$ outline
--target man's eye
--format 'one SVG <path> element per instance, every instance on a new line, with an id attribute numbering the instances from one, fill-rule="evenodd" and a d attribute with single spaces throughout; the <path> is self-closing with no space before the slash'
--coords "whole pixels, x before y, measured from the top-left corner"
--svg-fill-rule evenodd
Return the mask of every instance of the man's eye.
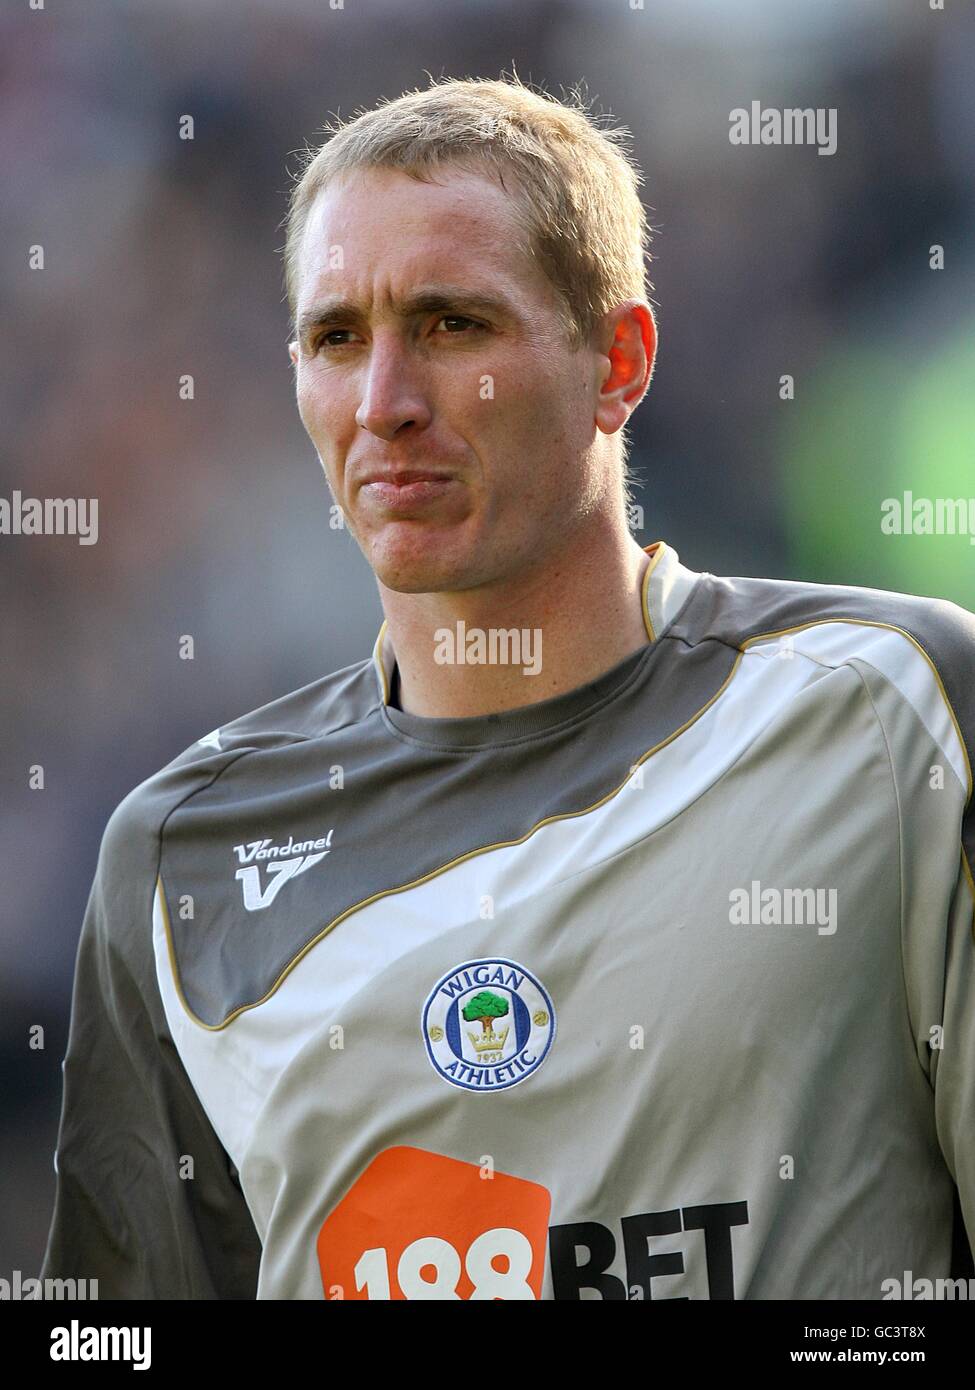
<path id="1" fill-rule="evenodd" d="M 485 326 L 477 321 L 464 316 L 454 315 L 448 315 L 441 318 L 437 324 L 460 324 L 471 327 L 476 331 L 483 330 Z"/>
<path id="2" fill-rule="evenodd" d="M 322 347 L 337 347 L 342 346 L 345 344 L 330 341 L 343 334 L 348 334 L 351 330 L 329 330 L 318 337 L 315 343 L 315 352 L 319 351 Z"/>
<path id="3" fill-rule="evenodd" d="M 437 327 L 444 324 L 453 326 L 447 329 L 447 336 L 459 336 L 468 331 L 478 332 L 485 331 L 486 326 L 478 321 L 465 316 L 455 315 L 446 315 L 437 321 Z M 347 340 L 352 330 L 336 329 L 319 334 L 313 343 L 315 354 L 324 349 L 338 349 L 349 344 Z"/>

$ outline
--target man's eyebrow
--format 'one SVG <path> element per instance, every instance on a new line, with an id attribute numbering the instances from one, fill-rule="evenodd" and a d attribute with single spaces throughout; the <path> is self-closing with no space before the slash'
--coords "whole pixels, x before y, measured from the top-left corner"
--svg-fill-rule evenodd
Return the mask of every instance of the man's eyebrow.
<path id="1" fill-rule="evenodd" d="M 513 305 L 506 298 L 464 288 L 442 285 L 423 289 L 395 306 L 395 313 L 404 318 L 432 313 L 461 312 L 483 313 L 502 318 L 512 318 L 516 316 Z M 338 321 L 349 322 L 358 321 L 363 317 L 360 308 L 353 302 L 339 297 L 321 302 L 305 311 L 298 317 L 297 336 L 302 341 L 314 328 Z"/>

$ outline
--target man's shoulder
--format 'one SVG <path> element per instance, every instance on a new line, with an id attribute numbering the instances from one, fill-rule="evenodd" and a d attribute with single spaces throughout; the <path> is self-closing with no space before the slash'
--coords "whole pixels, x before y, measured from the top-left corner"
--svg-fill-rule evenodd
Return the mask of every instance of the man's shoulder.
<path id="1" fill-rule="evenodd" d="M 762 577 L 729 577 L 707 574 L 696 603 L 687 607 L 672 633 L 695 644 L 712 639 L 745 650 L 766 641 L 784 641 L 791 637 L 796 644 L 815 646 L 841 660 L 848 660 L 876 647 L 879 632 L 900 634 L 930 662 L 944 682 L 960 689 L 971 686 L 975 663 L 975 613 L 948 599 L 870 587 Z"/>
<path id="2" fill-rule="evenodd" d="M 705 603 L 699 606 L 694 619 L 700 637 L 713 637 L 736 645 L 804 627 L 839 621 L 868 628 L 874 625 L 899 630 L 924 646 L 926 641 L 939 648 L 966 648 L 970 659 L 975 649 L 975 613 L 947 599 L 871 587 L 763 577 L 706 575 Z"/>
<path id="3" fill-rule="evenodd" d="M 707 574 L 695 602 L 687 606 L 671 634 L 693 645 L 715 641 L 755 657 L 797 653 L 824 666 L 860 666 L 916 706 L 930 707 L 946 700 L 971 762 L 975 762 L 975 614 L 959 604 L 942 598 L 861 586 L 759 577 L 726 577 Z"/>
<path id="4" fill-rule="evenodd" d="M 333 672 L 233 719 L 204 735 L 170 763 L 166 768 L 178 767 L 212 753 L 240 753 L 322 738 L 363 721 L 376 711 L 381 702 L 376 666 L 372 658 L 366 658 Z"/>
<path id="5" fill-rule="evenodd" d="M 113 870 L 147 869 L 157 855 L 160 838 L 168 818 L 197 793 L 219 779 L 233 764 L 246 755 L 280 749 L 323 738 L 366 721 L 380 707 L 381 699 L 374 660 L 368 657 L 325 676 L 226 722 L 193 742 L 165 765 L 134 787 L 116 806 L 105 828 L 100 856 Z"/>

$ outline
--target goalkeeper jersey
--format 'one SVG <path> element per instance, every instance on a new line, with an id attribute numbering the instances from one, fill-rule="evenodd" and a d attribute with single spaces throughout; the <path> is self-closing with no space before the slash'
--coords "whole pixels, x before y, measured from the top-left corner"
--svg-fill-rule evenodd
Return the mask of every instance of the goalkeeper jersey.
<path id="1" fill-rule="evenodd" d="M 975 616 L 951 602 L 871 589 L 692 572 L 665 542 L 653 543 L 642 587 L 646 644 L 592 682 L 526 707 L 469 718 L 421 718 L 394 705 L 395 654 L 384 623 L 372 655 L 210 733 L 124 798 L 107 825 L 80 937 L 57 1150 L 57 1195 L 41 1277 L 98 1278 L 100 1298 L 417 1299 L 879 1299 L 970 1272 L 975 1223 L 975 821 L 971 804 L 975 711 Z"/>

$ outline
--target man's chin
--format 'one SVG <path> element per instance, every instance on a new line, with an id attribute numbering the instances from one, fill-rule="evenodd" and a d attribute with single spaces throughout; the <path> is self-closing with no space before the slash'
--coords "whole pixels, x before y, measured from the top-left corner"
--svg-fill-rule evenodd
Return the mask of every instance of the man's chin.
<path id="1" fill-rule="evenodd" d="M 402 523 L 383 528 L 382 533 L 369 536 L 360 546 L 367 561 L 380 583 L 386 588 L 403 593 L 422 593 L 469 587 L 473 557 L 471 546 L 465 543 L 457 528 L 409 527 Z"/>
<path id="2" fill-rule="evenodd" d="M 468 573 L 463 566 L 458 568 L 439 562 L 409 563 L 401 562 L 372 566 L 376 578 L 384 588 L 398 593 L 411 594 L 444 592 L 469 587 Z"/>

